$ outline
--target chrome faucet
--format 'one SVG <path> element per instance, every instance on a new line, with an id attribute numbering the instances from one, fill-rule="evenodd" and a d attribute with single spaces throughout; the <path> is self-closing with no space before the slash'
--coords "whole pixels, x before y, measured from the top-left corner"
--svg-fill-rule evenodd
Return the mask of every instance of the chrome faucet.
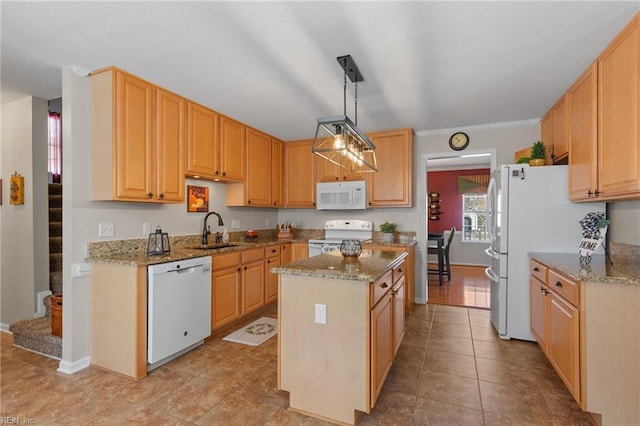
<path id="1" fill-rule="evenodd" d="M 201 241 L 202 245 L 207 245 L 208 243 L 208 234 L 210 234 L 210 231 L 207 225 L 207 221 L 210 215 L 216 215 L 218 218 L 218 226 L 224 226 L 224 223 L 221 217 L 218 213 L 214 212 L 209 212 L 204 218 L 203 228 L 202 233 L 202 237 Z"/>

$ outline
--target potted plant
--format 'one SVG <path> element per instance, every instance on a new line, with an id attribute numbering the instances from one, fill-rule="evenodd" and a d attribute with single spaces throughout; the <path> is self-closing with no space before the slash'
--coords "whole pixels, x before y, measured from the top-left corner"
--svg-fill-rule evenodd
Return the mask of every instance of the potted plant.
<path id="1" fill-rule="evenodd" d="M 532 166 L 540 166 L 544 165 L 546 161 L 545 152 L 545 145 L 540 141 L 538 141 L 533 144 L 531 151 L 529 164 Z"/>
<path id="2" fill-rule="evenodd" d="M 397 226 L 395 223 L 386 221 L 378 226 L 383 233 L 383 240 L 389 242 L 393 241 L 394 234 L 395 230 L 396 232 Z"/>

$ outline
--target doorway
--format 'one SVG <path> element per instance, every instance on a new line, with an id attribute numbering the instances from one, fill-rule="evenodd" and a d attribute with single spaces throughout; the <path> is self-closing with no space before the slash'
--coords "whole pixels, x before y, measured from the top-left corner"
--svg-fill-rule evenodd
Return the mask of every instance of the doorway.
<path id="1" fill-rule="evenodd" d="M 466 204 L 463 208 L 463 196 L 457 194 L 461 191 L 450 187 L 459 188 L 459 182 L 451 182 L 444 184 L 438 179 L 458 179 L 459 175 L 489 174 L 496 166 L 496 149 L 480 149 L 462 153 L 452 152 L 426 154 L 425 159 L 425 195 L 425 212 L 424 219 L 426 233 L 433 232 L 442 232 L 455 226 L 456 230 L 449 249 L 451 264 L 451 281 L 445 277 L 441 286 L 437 275 L 427 274 L 426 286 L 427 302 L 435 304 L 440 304 L 488 309 L 490 298 L 490 282 L 483 271 L 489 263 L 484 250 L 490 245 L 487 241 L 468 238 L 470 234 L 469 229 L 471 223 L 477 224 L 476 216 L 471 213 L 474 220 L 470 220 Z M 440 215 L 430 215 L 428 194 L 447 192 L 445 200 L 440 202 Z M 437 258 L 435 254 L 427 254 L 428 267 L 437 269 Z M 437 188 L 429 184 L 429 173 L 432 173 L 432 183 L 442 187 Z M 425 247 L 425 254 L 429 249 Z"/>

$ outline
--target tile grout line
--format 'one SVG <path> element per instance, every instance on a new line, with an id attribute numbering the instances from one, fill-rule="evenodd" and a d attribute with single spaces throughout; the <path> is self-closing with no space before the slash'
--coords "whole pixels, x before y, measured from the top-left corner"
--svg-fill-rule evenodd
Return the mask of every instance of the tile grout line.
<path id="1" fill-rule="evenodd" d="M 415 395 L 414 402 L 412 409 L 412 424 L 413 422 L 413 415 L 415 412 L 417 406 L 418 400 L 420 393 L 420 384 L 421 384 L 429 345 L 429 340 L 430 340 L 433 323 L 435 316 L 437 308 L 436 309 L 434 304 L 434 312 L 430 319 L 428 328 L 429 328 L 426 345 L 420 370 L 418 378 L 418 384 Z"/>
<path id="2" fill-rule="evenodd" d="M 469 325 L 471 336 L 471 340 L 475 367 L 476 373 L 476 378 L 481 412 L 483 425 L 486 425 L 485 412 L 483 404 L 481 388 L 480 387 L 480 381 L 477 360 L 473 328 L 471 325 L 471 317 L 469 313 L 469 308 L 467 311 L 469 321 Z"/>

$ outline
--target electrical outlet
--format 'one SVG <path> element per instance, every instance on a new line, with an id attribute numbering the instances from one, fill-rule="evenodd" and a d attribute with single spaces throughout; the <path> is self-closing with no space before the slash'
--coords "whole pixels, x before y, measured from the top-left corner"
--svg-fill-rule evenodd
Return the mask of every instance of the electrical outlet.
<path id="1" fill-rule="evenodd" d="M 110 237 L 114 236 L 114 224 L 113 222 L 109 222 L 107 223 L 99 223 L 99 227 L 98 234 L 99 237 Z"/>
<path id="2" fill-rule="evenodd" d="M 234 219 L 232 219 L 231 222 L 231 228 L 234 229 L 239 229 L 240 227 L 240 220 Z"/>
<path id="3" fill-rule="evenodd" d="M 315 304 L 315 323 L 318 324 L 322 324 L 326 325 L 327 319 L 327 312 L 326 305 L 324 304 Z"/>
<path id="4" fill-rule="evenodd" d="M 143 235 L 147 235 L 151 233 L 151 222 L 143 222 L 143 229 L 142 231 Z"/>
<path id="5" fill-rule="evenodd" d="M 270 222 L 269 218 L 266 218 L 265 221 L 265 225 L 268 229 L 270 226 Z"/>

